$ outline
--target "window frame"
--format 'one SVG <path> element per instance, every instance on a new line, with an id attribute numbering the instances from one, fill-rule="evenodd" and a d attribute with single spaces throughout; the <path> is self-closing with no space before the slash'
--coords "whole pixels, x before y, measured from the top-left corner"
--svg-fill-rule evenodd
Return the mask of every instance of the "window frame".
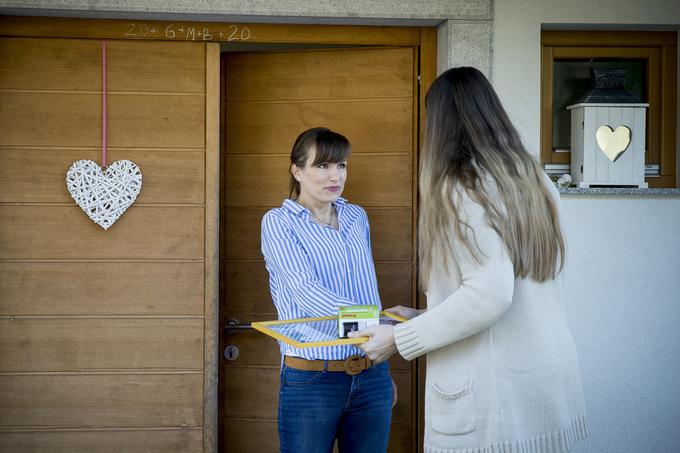
<path id="1" fill-rule="evenodd" d="M 676 176 L 677 140 L 676 136 L 677 120 L 677 32 L 612 31 L 554 30 L 541 30 L 541 160 L 542 164 L 570 164 L 571 152 L 556 152 L 552 150 L 553 134 L 553 65 L 555 60 L 577 60 L 593 58 L 630 58 L 646 60 L 647 71 L 646 75 L 647 83 L 646 92 L 648 104 L 645 165 L 659 165 L 659 176 L 649 176 L 645 178 L 650 187 L 661 188 L 676 187 Z"/>

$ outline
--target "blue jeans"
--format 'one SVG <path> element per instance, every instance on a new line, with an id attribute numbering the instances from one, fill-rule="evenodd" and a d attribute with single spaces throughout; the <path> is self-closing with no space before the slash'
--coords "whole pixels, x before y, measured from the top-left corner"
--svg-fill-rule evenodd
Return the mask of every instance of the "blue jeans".
<path id="1" fill-rule="evenodd" d="M 387 448 L 391 418 L 392 396 L 392 387 L 388 364 L 382 363 L 370 368 L 355 376 L 350 376 L 343 372 L 313 371 L 303 371 L 287 367 L 284 363 L 281 374 L 278 415 L 278 425 L 281 453 L 330 453 L 337 437 L 340 453 L 376 453 L 385 452 Z"/>

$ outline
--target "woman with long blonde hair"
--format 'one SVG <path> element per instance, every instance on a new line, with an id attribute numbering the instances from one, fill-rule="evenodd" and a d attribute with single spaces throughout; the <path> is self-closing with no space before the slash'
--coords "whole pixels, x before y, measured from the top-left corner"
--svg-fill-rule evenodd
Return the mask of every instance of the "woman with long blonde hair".
<path id="1" fill-rule="evenodd" d="M 376 326 L 355 334 L 370 337 L 361 347 L 374 362 L 385 360 L 396 351 L 408 360 L 427 354 L 427 373 L 425 393 L 425 452 L 440 453 L 561 453 L 570 450 L 573 444 L 587 435 L 586 413 L 575 346 L 566 322 L 562 302 L 561 273 L 564 267 L 565 246 L 560 223 L 560 201 L 558 192 L 532 156 L 526 150 L 490 83 L 480 71 L 467 67 L 449 69 L 435 80 L 426 96 L 425 144 L 420 161 L 420 196 L 419 239 L 420 281 L 427 294 L 427 310 L 398 307 L 392 311 L 411 319 L 397 326 Z"/>

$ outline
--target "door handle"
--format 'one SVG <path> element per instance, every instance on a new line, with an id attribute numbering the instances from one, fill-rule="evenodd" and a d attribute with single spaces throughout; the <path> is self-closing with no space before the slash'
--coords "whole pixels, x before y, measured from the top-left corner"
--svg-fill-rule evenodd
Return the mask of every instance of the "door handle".
<path id="1" fill-rule="evenodd" d="M 226 335 L 235 335 L 243 331 L 253 330 L 252 324 L 240 324 L 238 320 L 234 319 L 229 319 L 224 327 L 224 331 Z"/>

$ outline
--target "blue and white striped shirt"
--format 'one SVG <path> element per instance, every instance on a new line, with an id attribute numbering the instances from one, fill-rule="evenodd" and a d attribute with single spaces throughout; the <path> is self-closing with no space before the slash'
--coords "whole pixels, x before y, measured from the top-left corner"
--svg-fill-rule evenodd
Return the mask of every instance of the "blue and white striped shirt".
<path id="1" fill-rule="evenodd" d="M 337 315 L 338 306 L 375 304 L 381 306 L 372 256 L 369 225 L 367 215 L 361 207 L 348 203 L 344 198 L 338 198 L 333 204 L 336 208 L 339 230 L 312 221 L 310 210 L 290 199 L 286 199 L 281 207 L 267 211 L 262 220 L 261 241 L 266 267 L 269 272 L 271 295 L 280 320 Z M 290 355 L 311 359 L 342 360 L 361 351 L 352 345 L 298 349 L 279 341 L 282 355 Z"/>

